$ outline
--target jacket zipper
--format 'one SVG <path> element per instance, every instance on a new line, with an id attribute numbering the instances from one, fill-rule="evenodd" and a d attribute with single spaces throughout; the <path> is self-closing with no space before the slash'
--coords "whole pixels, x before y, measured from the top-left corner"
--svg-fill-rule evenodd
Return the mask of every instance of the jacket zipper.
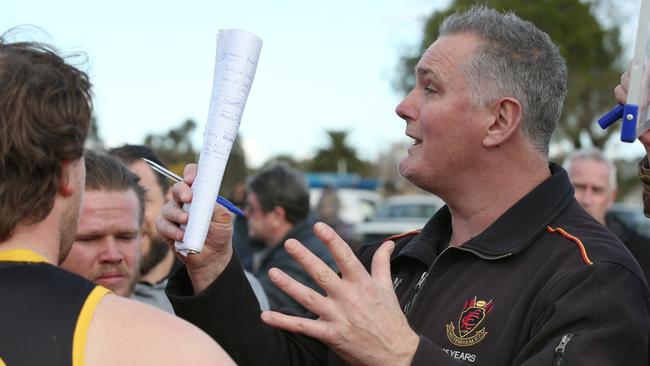
<path id="1" fill-rule="evenodd" d="M 431 271 L 440 257 L 451 247 L 447 247 L 438 255 L 427 271 L 423 273 L 414 288 L 414 293 L 411 298 L 406 305 L 404 309 L 404 313 L 407 319 L 410 319 L 410 315 L 415 304 L 420 290 L 424 285 Z M 459 247 L 453 247 L 454 248 L 460 250 L 472 253 L 482 259 L 491 260 L 496 260 L 504 258 L 513 254 L 511 252 L 496 256 L 487 256 L 480 253 L 472 249 L 465 248 Z"/>
<path id="2" fill-rule="evenodd" d="M 409 301 L 406 305 L 404 309 L 404 312 L 408 320 L 408 317 L 414 304 L 417 297 L 419 291 L 423 285 L 429 273 L 428 271 L 425 272 L 423 272 L 419 280 L 415 286 L 414 289 L 414 293 Z"/>
<path id="3" fill-rule="evenodd" d="M 573 337 L 573 333 L 568 333 L 563 336 L 560 342 L 556 348 L 555 349 L 555 353 L 556 353 L 554 361 L 554 366 L 560 366 L 564 364 L 563 359 L 564 361 L 564 353 L 569 342 L 572 338 Z"/>

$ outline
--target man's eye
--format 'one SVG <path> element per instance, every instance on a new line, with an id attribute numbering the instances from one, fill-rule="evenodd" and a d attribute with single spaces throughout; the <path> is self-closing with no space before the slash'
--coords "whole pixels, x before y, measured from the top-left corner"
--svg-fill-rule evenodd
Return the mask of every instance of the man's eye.
<path id="1" fill-rule="evenodd" d="M 430 95 L 436 93 L 437 93 L 437 91 L 431 84 L 427 84 L 424 88 L 425 93 L 426 95 Z"/>
<path id="2" fill-rule="evenodd" d="M 119 236 L 118 239 L 124 241 L 130 241 L 134 240 L 137 236 L 137 234 L 126 234 Z"/>

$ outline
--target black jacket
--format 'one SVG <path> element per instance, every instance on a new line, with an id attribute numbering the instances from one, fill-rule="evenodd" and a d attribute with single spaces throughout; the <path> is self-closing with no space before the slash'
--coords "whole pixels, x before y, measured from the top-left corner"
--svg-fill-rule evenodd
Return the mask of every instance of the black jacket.
<path id="1" fill-rule="evenodd" d="M 252 273 L 260 282 L 268 297 L 271 309 L 280 309 L 290 311 L 297 314 L 303 314 L 307 312 L 302 306 L 285 293 L 273 283 L 268 276 L 268 271 L 275 266 L 303 284 L 322 293 L 322 291 L 297 262 L 293 260 L 285 249 L 283 244 L 287 239 L 292 238 L 296 239 L 332 268 L 336 268 L 335 263 L 331 255 L 323 243 L 314 234 L 312 228 L 314 223 L 312 219 L 307 219 L 300 222 L 293 227 L 281 241 L 271 248 L 264 248 L 253 255 L 253 264 Z"/>
<path id="2" fill-rule="evenodd" d="M 634 224 L 622 221 L 622 218 L 607 214 L 606 221 L 607 228 L 611 230 L 623 243 L 631 253 L 637 261 L 645 275 L 647 282 L 650 277 L 650 235 L 641 227 L 634 227 Z"/>
<path id="3" fill-rule="evenodd" d="M 650 324 L 650 300 L 644 277 L 636 262 L 620 241 L 582 209 L 575 199 L 565 171 L 552 163 L 553 175 L 517 203 L 482 233 L 458 247 L 447 247 L 451 232 L 450 213 L 444 206 L 419 233 L 397 238 L 391 265 L 396 293 L 412 327 L 421 340 L 412 365 L 451 365 L 462 364 L 485 365 L 647 365 Z M 191 284 L 185 272 L 180 273 L 168 284 L 168 294 L 177 314 L 202 328 L 220 343 L 239 365 L 273 365 L 346 364 L 318 341 L 276 330 L 262 324 L 238 262 L 234 260 L 217 280 L 202 293 L 193 297 Z M 362 248 L 359 257 L 368 269 L 377 245 Z"/>

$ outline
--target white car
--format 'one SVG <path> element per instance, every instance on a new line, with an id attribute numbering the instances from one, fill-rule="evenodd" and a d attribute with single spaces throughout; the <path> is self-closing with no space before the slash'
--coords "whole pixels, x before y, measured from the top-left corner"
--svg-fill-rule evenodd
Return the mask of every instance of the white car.
<path id="1" fill-rule="evenodd" d="M 348 224 L 354 225 L 365 221 L 374 216 L 376 210 L 383 200 L 381 194 L 375 191 L 362 189 L 350 188 L 337 188 L 337 192 L 341 206 L 339 210 L 339 216 L 342 221 Z M 322 193 L 322 188 L 310 188 L 310 205 L 313 210 L 316 206 Z"/>
<path id="2" fill-rule="evenodd" d="M 358 243 L 370 243 L 385 239 L 391 236 L 415 230 L 421 229 L 434 214 L 439 209 L 446 203 L 436 196 L 427 194 L 419 194 L 417 195 L 402 195 L 387 198 L 379 209 L 374 217 L 368 221 L 355 225 L 354 234 L 354 241 Z"/>

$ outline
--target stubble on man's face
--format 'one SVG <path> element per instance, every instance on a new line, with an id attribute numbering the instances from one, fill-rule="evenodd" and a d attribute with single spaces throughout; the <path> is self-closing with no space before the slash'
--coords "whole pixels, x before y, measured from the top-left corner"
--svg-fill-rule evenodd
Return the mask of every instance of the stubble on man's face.
<path id="1" fill-rule="evenodd" d="M 167 244 L 161 236 L 157 235 L 153 235 L 148 238 L 149 242 L 148 248 L 149 248 L 146 252 L 142 253 L 140 264 L 140 275 L 146 275 L 154 268 L 165 259 L 169 251 Z"/>

